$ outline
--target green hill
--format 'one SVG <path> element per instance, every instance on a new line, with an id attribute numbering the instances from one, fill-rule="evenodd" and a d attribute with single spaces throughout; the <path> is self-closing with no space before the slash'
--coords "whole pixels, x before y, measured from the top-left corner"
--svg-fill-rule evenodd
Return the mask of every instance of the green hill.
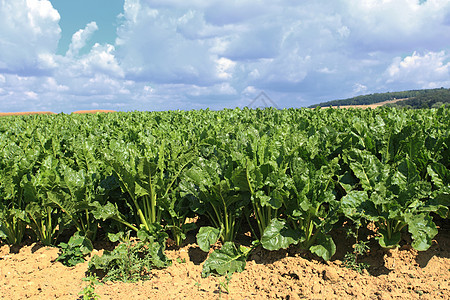
<path id="1" fill-rule="evenodd" d="M 368 105 L 390 100 L 401 99 L 407 99 L 407 100 L 396 102 L 397 103 L 385 104 L 388 106 L 414 108 L 424 108 L 439 107 L 444 104 L 446 105 L 450 105 L 450 89 L 438 88 L 440 89 L 433 89 L 413 90 L 397 92 L 378 93 L 358 96 L 346 99 L 336 100 L 321 103 L 309 106 L 312 108 L 319 106 L 321 107 L 336 106 L 359 105 Z"/>

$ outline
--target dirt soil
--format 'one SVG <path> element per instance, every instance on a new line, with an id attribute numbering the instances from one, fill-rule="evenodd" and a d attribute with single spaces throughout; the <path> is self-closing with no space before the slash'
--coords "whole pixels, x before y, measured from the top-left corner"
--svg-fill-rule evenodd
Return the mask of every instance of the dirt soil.
<path id="1" fill-rule="evenodd" d="M 116 112 L 113 110 L 104 110 L 98 109 L 100 110 L 82 110 L 72 112 L 75 114 L 79 114 L 94 113 L 99 113 L 97 112 L 103 113 L 107 113 Z"/>
<path id="2" fill-rule="evenodd" d="M 382 250 L 375 242 L 371 244 L 371 252 L 359 261 L 371 264 L 369 269 L 361 274 L 344 267 L 342 261 L 344 254 L 351 250 L 352 241 L 345 238 L 343 231 L 333 238 L 337 243 L 337 253 L 328 263 L 315 258 L 311 254 L 292 248 L 282 251 L 273 252 L 257 249 L 251 254 L 244 272 L 233 274 L 226 291 L 226 279 L 222 277 L 201 278 L 202 265 L 207 254 L 201 251 L 194 242 L 194 236 L 189 237 L 182 248 L 170 248 L 165 252 L 173 261 L 172 266 L 162 270 L 152 270 L 151 280 L 135 283 L 107 282 L 101 285 L 96 285 L 95 292 L 102 299 L 183 299 L 187 298 L 202 299 L 442 299 L 450 299 L 450 230 L 442 228 L 429 250 L 419 253 L 406 244 L 398 249 Z M 67 267 L 56 261 L 59 252 L 58 248 L 45 247 L 37 242 L 12 249 L 6 245 L 0 246 L 0 299 L 78 299 L 80 291 L 89 284 L 82 280 L 88 267 L 88 261 L 73 267 Z M 93 254 L 101 254 L 106 246 L 97 244 Z"/>
<path id="3" fill-rule="evenodd" d="M 369 108 L 374 109 L 376 108 L 384 105 L 387 104 L 395 103 L 400 101 L 407 100 L 406 98 L 404 99 L 398 99 L 386 101 L 376 103 L 368 105 L 356 105 L 338 106 L 332 106 L 332 108 L 358 108 L 365 109 Z"/>

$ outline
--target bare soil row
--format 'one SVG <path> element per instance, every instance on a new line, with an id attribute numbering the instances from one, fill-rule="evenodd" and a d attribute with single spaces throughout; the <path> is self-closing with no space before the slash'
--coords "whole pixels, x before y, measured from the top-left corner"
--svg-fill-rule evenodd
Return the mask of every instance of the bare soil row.
<path id="1" fill-rule="evenodd" d="M 201 278 L 201 269 L 207 254 L 201 251 L 194 242 L 194 237 L 190 237 L 183 247 L 168 249 L 167 254 L 173 261 L 172 266 L 162 270 L 151 270 L 151 280 L 135 283 L 109 282 L 96 286 L 95 291 L 102 299 L 184 299 L 188 298 L 219 299 L 417 299 L 450 299 L 450 232 L 442 229 L 430 249 L 424 252 L 419 252 L 406 245 L 399 249 L 383 250 L 374 243 L 371 252 L 360 260 L 370 264 L 370 268 L 362 274 L 344 267 L 342 260 L 345 253 L 351 250 L 352 242 L 341 235 L 338 245 L 338 251 L 331 261 L 325 262 L 295 248 L 274 252 L 258 249 L 251 254 L 244 272 L 234 274 L 228 284 L 225 277 Z M 58 249 L 34 243 L 13 249 L 6 245 L 0 247 L 0 299 L 78 299 L 80 291 L 89 283 L 82 280 L 88 267 L 87 261 L 74 267 L 67 267 L 55 261 L 58 256 Z M 108 245 L 104 243 L 97 245 L 92 255 L 101 254 Z"/>

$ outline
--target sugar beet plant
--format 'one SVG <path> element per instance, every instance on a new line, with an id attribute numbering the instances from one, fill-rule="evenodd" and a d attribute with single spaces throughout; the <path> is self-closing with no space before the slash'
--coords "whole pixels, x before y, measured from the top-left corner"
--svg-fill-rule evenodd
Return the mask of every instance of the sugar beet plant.
<path id="1" fill-rule="evenodd" d="M 212 245 L 217 245 L 203 266 L 203 276 L 214 274 L 224 275 L 243 270 L 249 253 L 256 247 L 261 246 L 272 251 L 289 247 L 305 249 L 326 261 L 333 256 L 337 246 L 331 237 L 332 230 L 347 220 L 352 224 L 372 224 L 379 244 L 386 248 L 399 247 L 403 234 L 411 234 L 413 248 L 427 250 L 438 231 L 434 222 L 436 218 L 448 218 L 450 201 L 450 112 L 448 108 L 424 110 L 403 110 L 389 109 L 365 110 L 299 109 L 279 110 L 270 109 L 237 109 L 188 111 L 115 113 L 111 114 L 4 117 L 0 119 L 0 239 L 10 244 L 20 244 L 25 236 L 48 245 L 63 245 L 62 260 L 71 262 L 82 261 L 90 247 L 81 248 L 80 240 L 89 245 L 98 238 L 97 231 L 101 230 L 113 239 L 131 230 L 140 241 L 135 246 L 121 246 L 104 259 L 96 258 L 93 262 L 100 270 L 124 263 L 114 260 L 115 255 L 136 252 L 136 260 L 142 260 L 148 268 L 168 265 L 170 261 L 164 256 L 165 242 L 170 237 L 180 246 L 188 233 L 202 223 L 196 234 L 199 247 L 208 253 Z M 252 232 L 253 244 L 249 248 L 238 244 L 242 228 L 247 228 Z M 62 240 L 75 233 L 71 240 Z"/>

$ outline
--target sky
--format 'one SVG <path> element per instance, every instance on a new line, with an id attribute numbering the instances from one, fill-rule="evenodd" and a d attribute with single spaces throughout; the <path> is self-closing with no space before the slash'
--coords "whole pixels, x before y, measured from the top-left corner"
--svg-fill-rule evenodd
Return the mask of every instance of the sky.
<path id="1" fill-rule="evenodd" d="M 35 111 L 48 111 L 70 113 L 77 110 L 106 109 L 121 111 L 149 111 L 235 108 L 254 104 L 254 99 L 263 92 L 271 101 L 264 101 L 280 108 L 303 107 L 320 102 L 351 97 L 364 94 L 415 89 L 450 87 L 450 0 L 314 0 L 232 0 L 226 1 L 210 0 L 0 0 L 0 112 Z"/>

